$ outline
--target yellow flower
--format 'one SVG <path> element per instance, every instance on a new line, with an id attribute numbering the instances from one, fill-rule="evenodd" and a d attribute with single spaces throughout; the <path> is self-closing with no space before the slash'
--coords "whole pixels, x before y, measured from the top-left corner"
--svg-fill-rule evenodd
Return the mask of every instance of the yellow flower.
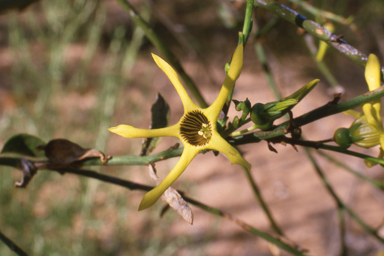
<path id="1" fill-rule="evenodd" d="M 384 155 L 384 131 L 380 115 L 381 107 L 380 98 L 368 103 L 363 104 L 362 109 L 365 114 L 352 110 L 345 111 L 344 113 L 351 115 L 357 119 L 355 120 L 349 129 L 341 128 L 335 132 L 335 141 L 342 147 L 346 148 L 353 144 L 361 147 L 368 148 L 378 145 L 381 146 L 378 158 L 382 158 Z M 365 76 L 370 92 L 380 87 L 380 64 L 378 58 L 374 54 L 370 54 L 367 63 L 365 70 Z M 376 164 L 370 161 L 364 161 L 369 168 Z"/>
<path id="2" fill-rule="evenodd" d="M 170 185 L 178 178 L 197 154 L 202 150 L 209 149 L 219 151 L 226 155 L 232 164 L 239 164 L 250 170 L 251 165 L 246 161 L 242 157 L 237 150 L 221 137 L 216 128 L 216 122 L 225 102 L 241 72 L 243 59 L 243 45 L 241 44 L 236 49 L 233 57 L 223 85 L 216 100 L 207 108 L 202 108 L 195 104 L 190 98 L 178 78 L 177 74 L 173 68 L 161 58 L 153 54 L 152 55 L 156 63 L 168 77 L 177 91 L 182 101 L 184 109 L 184 113 L 180 120 L 175 124 L 166 128 L 156 129 L 138 129 L 128 125 L 120 125 L 109 129 L 110 131 L 122 136 L 129 138 L 147 137 L 158 137 L 171 136 L 179 138 L 184 145 L 184 149 L 179 161 L 173 169 L 160 184 L 146 194 L 140 203 L 139 210 L 143 210 L 153 205 Z"/>

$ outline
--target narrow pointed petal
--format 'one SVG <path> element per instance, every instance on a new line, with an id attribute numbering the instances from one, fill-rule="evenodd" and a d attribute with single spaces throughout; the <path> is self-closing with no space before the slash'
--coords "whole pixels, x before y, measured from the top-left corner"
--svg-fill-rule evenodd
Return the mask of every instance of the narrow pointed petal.
<path id="1" fill-rule="evenodd" d="M 251 164 L 249 163 L 245 160 L 243 158 L 238 151 L 219 135 L 217 135 L 212 137 L 208 147 L 207 148 L 219 151 L 227 156 L 228 159 L 230 160 L 231 164 L 236 164 L 241 165 L 248 169 L 248 171 L 251 167 Z"/>
<path id="2" fill-rule="evenodd" d="M 372 91 L 380 87 L 380 64 L 378 59 L 376 55 L 372 54 L 370 54 L 368 58 L 368 59 L 365 70 L 365 77 L 370 91 Z M 377 99 L 369 103 L 372 107 L 363 107 L 364 113 L 369 111 L 370 117 L 367 116 L 368 121 L 372 124 L 371 121 L 374 120 L 378 123 L 376 125 L 380 126 L 382 131 L 382 126 L 380 114 L 381 110 L 381 99 Z"/>
<path id="3" fill-rule="evenodd" d="M 380 64 L 378 59 L 376 55 L 372 54 L 370 54 L 368 58 L 368 59 L 365 70 L 365 78 L 366 80 L 370 91 L 372 91 L 380 87 Z"/>
<path id="4" fill-rule="evenodd" d="M 165 128 L 155 129 L 140 129 L 127 125 L 121 125 L 114 127 L 109 128 L 108 130 L 112 132 L 127 138 L 142 138 L 161 137 L 165 137 L 170 136 L 179 138 L 178 132 L 179 128 L 179 124 L 178 123 L 174 125 Z"/>
<path id="5" fill-rule="evenodd" d="M 364 160 L 365 165 L 370 168 L 371 167 L 375 166 L 376 165 L 378 164 L 376 163 L 368 160 Z M 383 147 L 380 147 L 380 151 L 378 157 L 376 158 L 383 159 L 384 153 L 383 149 L 381 148 Z"/>
<path id="6" fill-rule="evenodd" d="M 228 71 L 223 85 L 220 91 L 218 96 L 211 106 L 207 109 L 211 114 L 213 118 L 214 115 L 215 119 L 219 114 L 225 103 L 229 95 L 234 87 L 236 81 L 240 75 L 242 67 L 243 61 L 243 44 L 239 44 L 241 45 L 238 45 L 233 55 L 231 62 L 230 67 Z"/>
<path id="7" fill-rule="evenodd" d="M 184 107 L 185 112 L 189 112 L 189 111 L 198 107 L 191 99 L 184 88 L 180 81 L 176 72 L 168 63 L 158 56 L 154 54 L 152 54 L 153 57 L 156 63 L 168 77 L 174 86 L 178 93 L 180 97 Z"/>
<path id="8" fill-rule="evenodd" d="M 199 151 L 198 149 L 186 145 L 180 159 L 176 165 L 172 170 L 160 184 L 146 194 L 142 200 L 139 207 L 139 211 L 146 209 L 152 206 L 158 200 L 168 187 L 170 187 L 176 180 L 184 171 L 189 164 Z"/>
<path id="9" fill-rule="evenodd" d="M 347 114 L 352 116 L 356 119 L 361 117 L 362 113 L 354 110 L 349 109 L 351 110 L 348 110 L 342 112 L 345 114 Z"/>

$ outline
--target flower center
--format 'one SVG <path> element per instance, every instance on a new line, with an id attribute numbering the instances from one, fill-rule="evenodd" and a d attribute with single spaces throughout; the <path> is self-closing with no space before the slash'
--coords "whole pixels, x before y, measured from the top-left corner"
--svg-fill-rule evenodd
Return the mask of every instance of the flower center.
<path id="1" fill-rule="evenodd" d="M 180 127 L 180 134 L 183 140 L 194 146 L 201 146 L 206 145 L 209 141 L 212 135 L 212 130 L 211 125 L 208 119 L 202 112 L 198 110 L 194 110 L 184 115 L 181 122 Z"/>

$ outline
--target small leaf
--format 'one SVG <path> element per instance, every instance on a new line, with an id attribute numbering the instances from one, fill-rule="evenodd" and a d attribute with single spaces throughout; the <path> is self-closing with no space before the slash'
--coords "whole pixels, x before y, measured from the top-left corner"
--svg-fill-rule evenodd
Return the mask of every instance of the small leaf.
<path id="1" fill-rule="evenodd" d="M 16 153 L 24 156 L 37 157 L 44 157 L 44 152 L 39 152 L 36 148 L 41 145 L 46 143 L 44 141 L 37 137 L 32 135 L 26 134 L 16 134 L 8 139 L 5 143 L 1 151 L 1 153 Z"/>
<path id="2" fill-rule="evenodd" d="M 156 101 L 152 106 L 151 110 L 152 116 L 151 124 L 150 128 L 153 129 L 163 128 L 169 125 L 170 108 L 168 104 L 165 99 L 164 99 L 160 93 L 158 93 L 156 100 Z M 155 138 L 148 138 L 144 139 L 142 146 L 141 155 L 145 155 L 148 153 L 152 152 L 159 143 L 161 139 L 161 137 L 157 137 Z"/>
<path id="3" fill-rule="evenodd" d="M 56 139 L 49 141 L 47 145 L 42 145 L 37 149 L 44 150 L 45 154 L 48 159 L 46 167 L 51 168 L 61 168 L 66 167 L 70 165 L 75 162 L 83 160 L 87 158 L 99 157 L 103 164 L 107 162 L 110 158 L 110 156 L 106 155 L 100 151 L 95 149 L 85 149 L 78 145 L 68 140 L 64 139 Z"/>

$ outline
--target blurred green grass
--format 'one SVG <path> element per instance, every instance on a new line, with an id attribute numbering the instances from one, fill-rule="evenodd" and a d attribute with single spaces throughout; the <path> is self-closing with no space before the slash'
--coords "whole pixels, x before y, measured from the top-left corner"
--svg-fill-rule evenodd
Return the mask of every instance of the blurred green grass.
<path id="1" fill-rule="evenodd" d="M 143 111 L 134 98 L 127 98 L 126 87 L 136 88 L 144 96 L 157 94 L 150 91 L 150 76 L 154 76 L 150 68 L 140 67 L 147 76 L 135 77 L 135 68 L 141 58 L 145 61 L 144 66 L 151 62 L 149 52 L 155 51 L 130 21 L 125 13 L 112 1 L 97 1 L 77 0 L 73 1 L 43 0 L 21 13 L 11 12 L 0 17 L 1 45 L 0 93 L 2 97 L 0 104 L 0 142 L 3 143 L 11 135 L 22 132 L 36 135 L 47 141 L 53 138 L 67 138 L 81 145 L 122 154 L 134 154 L 129 145 L 121 146 L 110 145 L 107 128 L 119 120 L 140 119 L 149 109 L 149 104 Z M 214 238 L 214 234 L 203 235 L 203 241 L 196 241 L 195 237 L 182 236 L 176 237 L 165 235 L 173 219 L 171 214 L 166 214 L 161 220 L 147 212 L 136 213 L 136 204 L 128 204 L 136 194 L 114 186 L 78 177 L 41 171 L 26 189 L 13 188 L 13 183 L 20 179 L 21 173 L 6 167 L 0 167 L 0 230 L 32 255 L 174 255 L 182 247 L 192 247 L 198 243 L 193 255 L 204 255 L 204 245 Z M 232 9 L 235 22 L 233 27 L 221 21 L 216 11 L 230 2 L 158 1 L 152 6 L 140 5 L 142 16 L 152 17 L 156 30 L 172 48 L 182 56 L 195 53 L 203 63 L 209 61 L 212 49 L 218 52 L 228 47 L 227 42 L 236 42 L 235 34 L 241 24 L 235 20 L 241 19 L 242 13 Z M 381 1 L 319 1 L 311 3 L 340 15 L 355 15 L 356 24 L 360 28 L 376 19 L 374 24 L 383 25 L 384 19 L 379 20 Z M 269 39 L 272 50 L 281 53 L 282 45 L 276 38 L 286 37 L 293 41 L 297 39 L 291 35 L 296 28 L 287 24 L 282 24 L 279 31 L 280 35 L 272 34 Z M 108 168 L 108 173 L 129 179 L 130 175 L 127 171 L 122 175 L 121 168 Z M 360 44 L 370 51 L 378 51 L 373 39 Z M 5 245 L 0 244 L 0 255 L 13 255 Z M 291 48 L 284 48 L 285 54 L 297 54 L 301 52 Z M 179 28 L 170 34 L 166 21 Z M 339 26 L 337 31 L 346 31 L 351 39 L 354 35 L 344 27 Z M 215 60 L 220 63 L 224 56 L 219 55 Z"/>

